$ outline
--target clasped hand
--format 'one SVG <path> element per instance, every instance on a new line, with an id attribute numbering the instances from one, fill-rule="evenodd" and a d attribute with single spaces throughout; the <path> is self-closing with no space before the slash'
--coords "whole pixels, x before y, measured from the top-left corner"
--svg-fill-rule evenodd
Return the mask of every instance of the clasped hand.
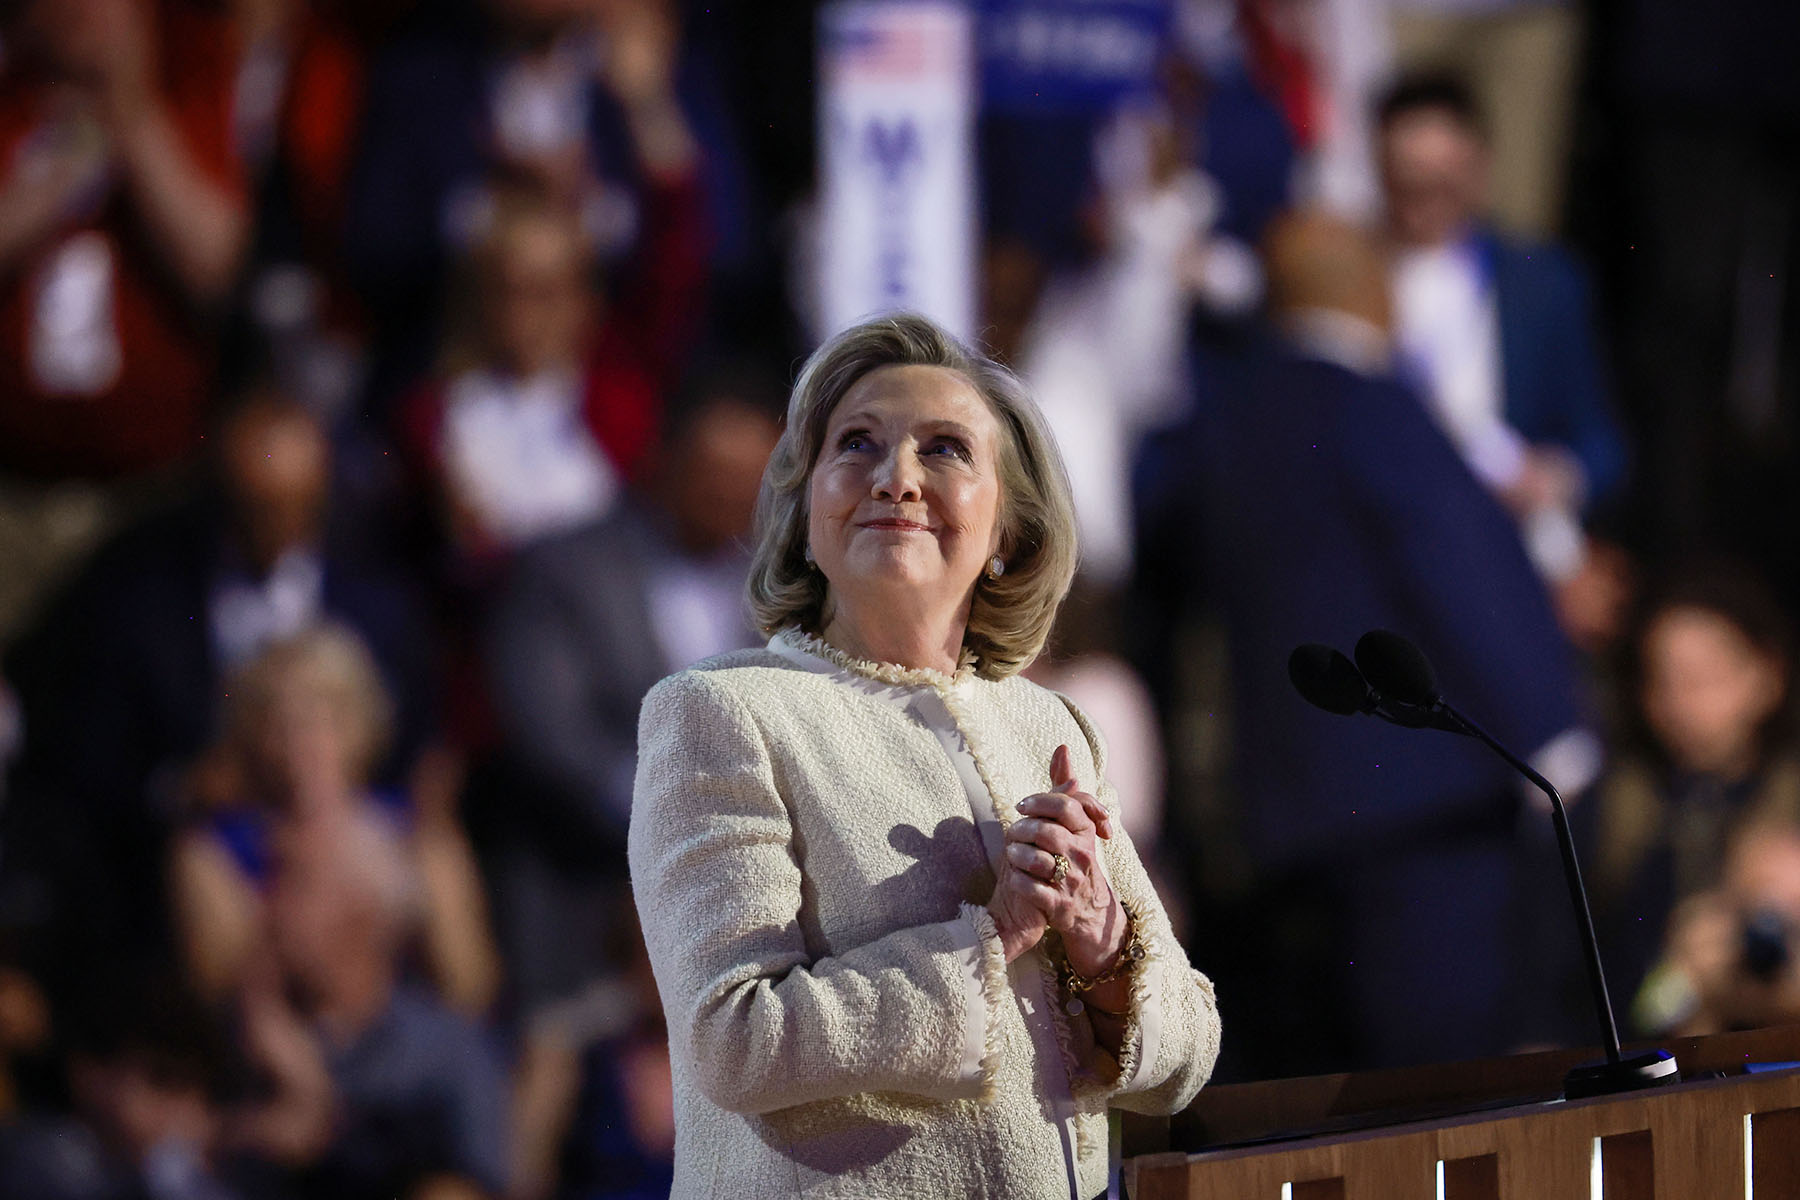
<path id="1" fill-rule="evenodd" d="M 1112 837 L 1112 819 L 1095 796 L 1081 790 L 1071 770 L 1067 745 L 1058 747 L 1051 760 L 1052 790 L 1029 796 L 1017 805 L 1021 817 L 1009 825 L 999 879 L 990 906 L 1008 963 L 1037 944 L 1048 928 L 1058 930 L 1072 965 L 1083 974 L 1096 974 L 1115 958 L 1124 940 L 1124 913 L 1099 863 L 1098 840 Z M 1066 866 L 1058 878 L 1059 857 Z"/>

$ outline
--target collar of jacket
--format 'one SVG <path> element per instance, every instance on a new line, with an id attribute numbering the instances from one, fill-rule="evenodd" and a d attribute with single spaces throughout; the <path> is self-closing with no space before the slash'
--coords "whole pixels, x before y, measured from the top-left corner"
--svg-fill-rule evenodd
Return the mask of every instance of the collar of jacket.
<path id="1" fill-rule="evenodd" d="M 789 626 L 776 633 L 773 639 L 824 659 L 851 673 L 895 686 L 924 686 L 943 692 L 974 679 L 976 658 L 972 651 L 965 647 L 954 675 L 930 668 L 913 668 L 898 664 L 855 658 L 816 635 L 805 631 L 797 626 Z"/>

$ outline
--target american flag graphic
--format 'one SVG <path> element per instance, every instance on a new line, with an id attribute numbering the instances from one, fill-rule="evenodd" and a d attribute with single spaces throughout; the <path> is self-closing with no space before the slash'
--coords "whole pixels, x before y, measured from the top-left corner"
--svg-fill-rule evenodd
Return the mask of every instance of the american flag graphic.
<path id="1" fill-rule="evenodd" d="M 867 80 L 913 78 L 953 70 L 967 58 L 966 13 L 959 7 L 934 4 L 867 6 L 848 3 L 828 9 L 821 28 L 826 60 L 839 77 Z"/>

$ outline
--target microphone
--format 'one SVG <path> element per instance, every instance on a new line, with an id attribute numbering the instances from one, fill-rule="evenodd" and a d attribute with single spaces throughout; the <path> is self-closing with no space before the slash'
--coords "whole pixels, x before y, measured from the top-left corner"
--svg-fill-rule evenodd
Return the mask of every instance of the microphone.
<path id="1" fill-rule="evenodd" d="M 1303 697 L 1315 706 L 1338 715 L 1368 714 L 1406 728 L 1436 728 L 1460 734 L 1466 732 L 1443 716 L 1427 708 L 1397 698 L 1385 689 L 1379 691 L 1371 687 L 1363 671 L 1339 650 L 1319 644 L 1306 644 L 1298 647 L 1291 653 L 1288 666 L 1290 680 Z"/>
<path id="2" fill-rule="evenodd" d="M 1377 701 L 1363 674 L 1341 651 L 1319 644 L 1306 644 L 1295 648 L 1288 659 L 1289 680 L 1309 703 L 1334 714 L 1347 716 L 1376 711 Z"/>
<path id="3" fill-rule="evenodd" d="M 1364 676 L 1383 692 L 1406 703 L 1428 707 L 1435 705 L 1440 699 L 1435 672 L 1422 651 L 1402 635 L 1387 630 L 1370 630 L 1359 639 L 1355 648 L 1356 664 Z"/>
<path id="4" fill-rule="evenodd" d="M 1371 630 L 1356 643 L 1354 665 L 1340 653 L 1324 646 L 1302 646 L 1289 659 L 1290 676 L 1303 697 L 1320 707 L 1348 716 L 1364 711 L 1410 727 L 1432 727 L 1478 739 L 1549 797 L 1566 881 L 1579 928 L 1590 985 L 1607 1060 L 1577 1067 L 1564 1078 L 1564 1096 L 1569 1099 L 1620 1092 L 1667 1083 L 1678 1077 L 1678 1064 L 1670 1053 L 1656 1049 L 1623 1054 L 1601 962 L 1588 899 L 1579 866 L 1565 804 L 1557 789 L 1536 770 L 1442 698 L 1430 660 L 1413 642 L 1393 631 Z M 1358 704 L 1348 704 L 1351 689 L 1347 667 L 1366 690 Z M 1321 681 L 1330 676 L 1332 690 L 1326 691 Z M 1332 699 L 1337 706 L 1323 703 L 1315 695 Z"/>

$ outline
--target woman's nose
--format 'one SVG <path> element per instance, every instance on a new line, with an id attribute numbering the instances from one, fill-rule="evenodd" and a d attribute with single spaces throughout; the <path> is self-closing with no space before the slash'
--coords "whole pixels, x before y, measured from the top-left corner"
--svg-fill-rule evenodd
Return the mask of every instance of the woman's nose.
<path id="1" fill-rule="evenodd" d="M 877 466 L 872 483 L 872 491 L 876 498 L 892 502 L 916 500 L 920 497 L 922 471 L 916 457 L 908 447 L 900 446 L 888 453 Z"/>

